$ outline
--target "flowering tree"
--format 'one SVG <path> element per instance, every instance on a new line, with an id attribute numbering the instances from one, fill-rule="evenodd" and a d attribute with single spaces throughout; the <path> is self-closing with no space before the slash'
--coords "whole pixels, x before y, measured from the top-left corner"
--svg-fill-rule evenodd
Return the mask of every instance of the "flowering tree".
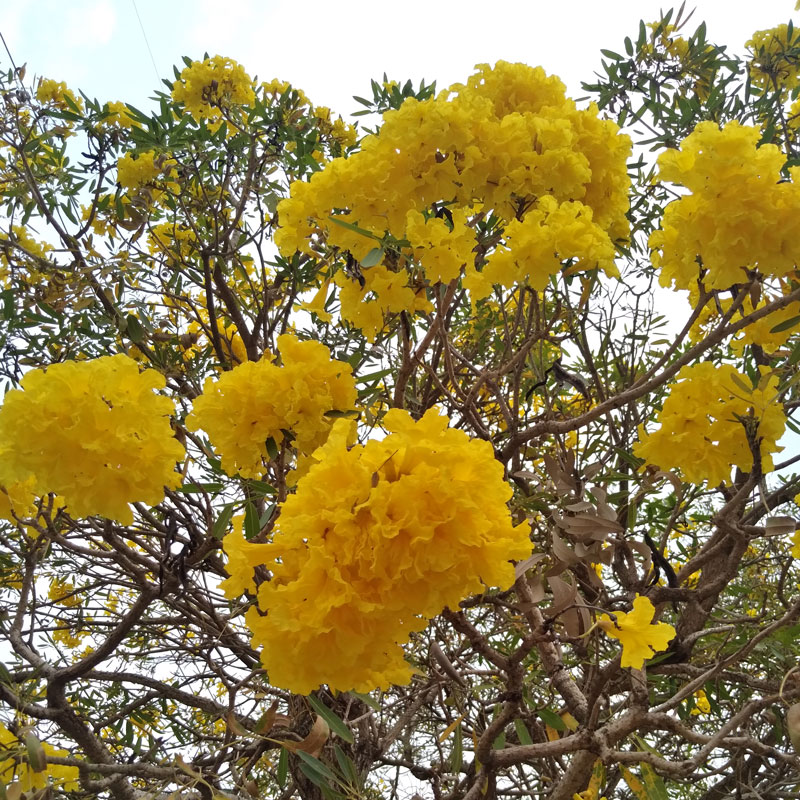
<path id="1" fill-rule="evenodd" d="M 258 83 L 230 58 L 187 61 L 149 115 L 120 102 L 100 103 L 11 68 L 2 84 L 0 271 L 0 367 L 7 391 L 0 410 L 0 632 L 0 790 L 6 798 L 387 798 L 662 798 L 791 797 L 800 788 L 800 706 L 797 506 L 800 488 L 792 447 L 800 354 L 800 36 L 790 25 L 756 33 L 741 59 L 670 13 L 604 55 L 603 75 L 586 88 L 595 103 L 576 103 L 540 68 L 500 62 L 437 94 L 435 86 L 372 82 L 372 99 L 356 98 L 373 129 L 350 126 L 285 82 Z"/>

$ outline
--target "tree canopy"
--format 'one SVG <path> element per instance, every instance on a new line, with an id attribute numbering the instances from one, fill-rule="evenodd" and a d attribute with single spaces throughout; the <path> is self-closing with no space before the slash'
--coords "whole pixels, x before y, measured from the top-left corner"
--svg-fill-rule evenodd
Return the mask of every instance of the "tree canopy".
<path id="1" fill-rule="evenodd" d="M 5 392 L 0 411 L 0 797 L 151 799 L 473 800 L 530 797 L 552 800 L 790 798 L 800 792 L 800 525 L 800 427 L 800 34 L 789 24 L 756 33 L 739 56 L 693 25 L 682 8 L 630 33 L 575 100 L 544 68 L 503 62 L 482 66 L 452 87 L 374 79 L 352 125 L 281 80 L 259 81 L 229 57 L 186 58 L 146 112 L 119 101 L 102 102 L 13 66 L 0 78 L 0 370 Z"/>

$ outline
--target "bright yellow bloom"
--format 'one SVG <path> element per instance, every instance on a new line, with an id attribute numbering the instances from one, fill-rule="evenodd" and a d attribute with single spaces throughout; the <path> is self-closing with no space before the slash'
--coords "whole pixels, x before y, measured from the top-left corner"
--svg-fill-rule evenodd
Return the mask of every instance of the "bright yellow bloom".
<path id="1" fill-rule="evenodd" d="M 165 386 L 165 378 L 153 369 L 140 372 L 134 360 L 122 354 L 83 362 L 64 362 L 26 373 L 19 389 L 9 391 L 0 410 L 0 454 L 5 461 L 4 470 L 22 482 L 34 477 L 35 494 L 59 493 L 72 516 L 102 515 L 129 525 L 133 519 L 129 503 L 138 502 L 154 505 L 163 500 L 165 487 L 174 488 L 180 484 L 180 476 L 173 468 L 185 453 L 174 437 L 168 419 L 174 408 L 170 400 L 153 392 Z"/>
<path id="2" fill-rule="evenodd" d="M 785 94 L 798 86 L 800 75 L 798 71 L 798 53 L 800 53 L 800 30 L 794 29 L 790 38 L 788 24 L 783 24 L 774 28 L 756 31 L 746 45 L 752 56 L 750 64 L 750 76 L 753 83 L 768 90 L 777 90 Z"/>
<path id="3" fill-rule="evenodd" d="M 79 780 L 79 771 L 77 767 L 48 764 L 44 770 L 36 771 L 29 764 L 27 746 L 0 722 L 0 784 L 4 784 L 7 788 L 17 782 L 24 793 L 43 789 L 49 785 L 66 792 L 80 789 Z M 67 751 L 53 747 L 44 741 L 41 745 L 45 756 L 66 757 L 70 755 Z"/>
<path id="4" fill-rule="evenodd" d="M 324 683 L 334 688 L 368 690 L 410 680 L 411 668 L 404 660 L 401 644 L 446 606 L 456 607 L 460 600 L 489 586 L 509 587 L 515 578 L 511 561 L 526 558 L 531 550 L 527 523 L 514 527 L 506 504 L 512 493 L 489 443 L 469 439 L 465 433 L 447 427 L 447 419 L 430 410 L 416 423 L 406 411 L 390 410 L 383 421 L 390 434 L 384 439 L 348 448 L 350 423 L 338 419 L 326 444 L 314 454 L 315 463 L 285 503 L 278 520 L 274 544 L 252 546 L 233 534 L 228 568 L 231 588 L 252 587 L 252 566 L 265 562 L 273 577 L 258 588 L 258 609 L 252 607 L 245 616 L 273 684 L 303 694 Z M 234 570 L 247 569 L 246 576 L 233 578 Z"/>
<path id="5" fill-rule="evenodd" d="M 597 625 L 604 630 L 608 636 L 619 641 L 622 645 L 622 653 L 621 666 L 641 669 L 646 659 L 654 653 L 665 650 L 675 635 L 675 630 L 671 625 L 661 622 L 651 625 L 655 611 L 653 604 L 647 597 L 637 595 L 633 603 L 633 610 L 629 613 L 615 612 L 615 622 L 607 615 L 602 615 Z"/>
<path id="6" fill-rule="evenodd" d="M 704 690 L 700 689 L 694 693 L 694 706 L 689 715 L 696 716 L 710 713 L 711 709 L 710 703 Z"/>
<path id="7" fill-rule="evenodd" d="M 117 178 L 121 187 L 131 193 L 135 193 L 140 197 L 144 196 L 148 201 L 158 199 L 166 187 L 174 192 L 178 192 L 179 184 L 174 181 L 166 181 L 176 163 L 174 159 L 168 157 L 164 154 L 158 154 L 154 151 L 149 151 L 136 154 L 127 153 L 117 161 Z"/>
<path id="8" fill-rule="evenodd" d="M 474 229 L 467 224 L 478 206 L 509 224 L 510 235 L 517 235 L 521 255 L 516 259 L 510 244 L 497 255 L 500 262 L 510 247 L 508 263 L 497 266 L 498 280 L 513 282 L 526 279 L 537 268 L 529 262 L 539 251 L 547 253 L 547 275 L 560 270 L 562 259 L 576 258 L 580 269 L 600 267 L 614 275 L 612 242 L 628 237 L 628 178 L 626 160 L 632 145 L 613 122 L 599 119 L 597 107 L 578 110 L 557 78 L 547 76 L 542 69 L 500 61 L 492 68 L 482 64 L 465 85 L 457 85 L 426 101 L 407 99 L 399 109 L 386 111 L 379 134 L 366 137 L 358 153 L 331 161 L 305 181 L 292 184 L 290 197 L 278 204 L 280 224 L 274 239 L 284 255 L 299 250 L 311 254 L 319 237 L 361 262 L 385 234 L 410 244 L 411 252 L 401 260 L 401 270 L 419 276 L 419 263 L 428 282 L 453 280 L 465 266 L 467 275 L 474 272 Z M 374 307 L 365 312 L 345 311 L 349 303 L 342 299 L 342 316 L 368 333 L 381 324 L 376 318 L 386 313 L 379 290 L 363 304 Z M 493 278 L 491 269 L 472 278 L 475 296 L 485 296 Z M 330 223 L 330 216 L 340 216 L 348 227 Z M 553 259 L 553 244 L 561 257 Z M 374 238 L 352 228 L 354 224 Z M 445 219 L 438 215 L 446 205 Z"/>
<path id="9" fill-rule="evenodd" d="M 110 101 L 107 105 L 110 114 L 103 122 L 103 124 L 120 128 L 128 129 L 141 127 L 139 123 L 132 117 L 125 103 L 116 101 Z"/>
<path id="10" fill-rule="evenodd" d="M 77 98 L 64 82 L 60 82 L 50 79 L 41 79 L 37 88 L 36 95 L 37 99 L 44 104 L 51 104 L 61 110 L 73 111 L 69 104 L 65 98 L 69 98 L 73 105 L 83 111 L 83 102 L 82 98 Z"/>
<path id="11" fill-rule="evenodd" d="M 679 468 L 685 480 L 697 484 L 707 481 L 713 486 L 731 480 L 731 468 L 737 466 L 748 473 L 753 468 L 753 457 L 745 424 L 754 426 L 751 436 L 760 440 L 761 467 L 765 473 L 773 469 L 772 454 L 781 450 L 777 443 L 783 434 L 786 419 L 782 406 L 776 402 L 778 381 L 775 376 L 762 380 L 758 387 L 748 391 L 749 379 L 729 365 L 716 366 L 709 361 L 681 368 L 657 419 L 660 428 L 648 434 L 640 428 L 640 442 L 634 445 L 633 454 L 665 469 Z"/>
<path id="12" fill-rule="evenodd" d="M 545 288 L 551 276 L 559 273 L 563 260 L 574 259 L 576 269 L 593 269 L 598 267 L 611 277 L 620 275 L 614 263 L 615 249 L 607 233 L 593 221 L 593 210 L 579 202 L 567 202 L 560 204 L 549 194 L 538 199 L 534 209 L 526 214 L 522 221 L 512 220 L 505 229 L 505 245 L 498 248 L 480 273 L 473 272 L 465 283 L 478 299 L 488 296 L 494 283 L 510 288 L 516 283 L 526 282 L 533 288 L 540 291 Z"/>
<path id="13" fill-rule="evenodd" d="M 219 120 L 230 111 L 233 106 L 251 104 L 255 98 L 252 80 L 237 62 L 217 55 L 200 62 L 196 61 L 184 68 L 172 91 L 173 100 L 184 103 L 186 109 L 197 121 L 206 120 Z"/>
<path id="14" fill-rule="evenodd" d="M 295 447 L 302 453 L 310 453 L 326 440 L 332 421 L 326 414 L 332 411 L 348 411 L 354 408 L 357 394 L 350 364 L 331 359 L 329 349 L 317 341 L 300 341 L 290 334 L 283 334 L 277 341 L 282 364 L 278 365 L 265 358 L 258 362 L 245 362 L 222 374 L 216 381 L 210 378 L 206 381 L 203 394 L 194 401 L 194 409 L 187 419 L 189 430 L 203 429 L 221 456 L 223 468 L 230 474 L 238 473 L 245 477 L 260 477 L 264 471 L 264 463 L 269 460 L 266 442 L 270 438 L 279 446 L 284 439 L 284 431 L 291 431 Z"/>
<path id="15" fill-rule="evenodd" d="M 74 583 L 61 578 L 55 578 L 51 584 L 48 593 L 48 598 L 54 602 L 68 607 L 72 607 L 80 605 L 82 601 L 79 594 L 76 592 L 76 588 Z"/>
<path id="16" fill-rule="evenodd" d="M 748 280 L 745 269 L 758 269 L 763 275 L 781 277 L 793 272 L 800 257 L 800 170 L 790 167 L 791 182 L 783 182 L 781 172 L 786 157 L 776 145 L 757 146 L 761 136 L 760 129 L 731 121 L 722 130 L 714 122 L 702 122 L 682 143 L 680 149 L 664 151 L 658 159 L 661 179 L 685 186 L 691 192 L 666 205 L 661 225 L 650 237 L 653 265 L 661 269 L 660 284 L 681 289 L 695 288 L 699 276 L 708 289 L 723 289 Z"/>

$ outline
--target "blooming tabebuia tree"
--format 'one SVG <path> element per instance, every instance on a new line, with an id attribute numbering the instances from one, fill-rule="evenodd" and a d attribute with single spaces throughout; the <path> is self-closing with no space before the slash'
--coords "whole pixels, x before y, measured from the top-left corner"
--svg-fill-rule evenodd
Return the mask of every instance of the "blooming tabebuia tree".
<path id="1" fill-rule="evenodd" d="M 448 88 L 372 81 L 372 98 L 356 97 L 368 126 L 350 124 L 284 81 L 258 82 L 229 57 L 186 60 L 153 111 L 91 99 L 53 79 L 25 80 L 13 67 L 2 79 L 0 270 L 0 598 L 0 796 L 15 800 L 65 796 L 127 800 L 491 798 L 722 800 L 727 797 L 791 797 L 800 792 L 800 649 L 800 489 L 797 416 L 800 345 L 799 37 L 790 24 L 757 33 L 737 57 L 671 12 L 604 54 L 601 75 L 578 103 L 542 68 L 500 61 Z"/>

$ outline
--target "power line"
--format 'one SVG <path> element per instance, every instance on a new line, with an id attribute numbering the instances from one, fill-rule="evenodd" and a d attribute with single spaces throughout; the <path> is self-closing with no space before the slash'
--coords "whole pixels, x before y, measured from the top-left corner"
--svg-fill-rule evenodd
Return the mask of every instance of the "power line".
<path id="1" fill-rule="evenodd" d="M 160 76 L 158 70 L 142 20 L 137 7 L 136 0 L 131 0 L 133 7 L 139 23 L 142 34 L 144 39 L 157 80 L 160 80 Z"/>

